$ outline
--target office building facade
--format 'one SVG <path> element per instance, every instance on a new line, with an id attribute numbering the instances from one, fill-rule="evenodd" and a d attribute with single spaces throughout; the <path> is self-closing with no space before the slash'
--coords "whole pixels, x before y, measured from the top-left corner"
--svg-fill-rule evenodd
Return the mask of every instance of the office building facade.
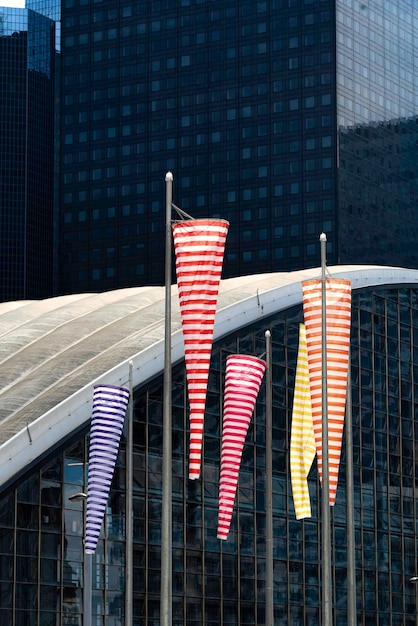
<path id="1" fill-rule="evenodd" d="M 0 232 L 0 301 L 51 296 L 53 291 L 53 229 L 54 165 L 55 49 L 54 40 L 55 26 L 53 21 L 31 10 L 0 7 Z"/>
<path id="2" fill-rule="evenodd" d="M 223 276 L 313 267 L 318 261 L 320 231 L 328 232 L 328 262 L 392 263 L 416 267 L 416 122 L 417 104 L 415 31 L 417 24 L 417 6 L 408 0 L 363 3 L 353 0 L 293 0 L 250 1 L 162 0 L 153 2 L 61 0 L 61 94 L 62 130 L 60 194 L 61 217 L 59 263 L 62 293 L 146 284 L 161 284 L 164 277 L 161 246 L 165 218 L 164 177 L 167 170 L 174 172 L 174 203 L 194 217 L 219 216 L 231 221 Z M 29 0 L 28 5 L 46 14 L 57 14 L 57 2 Z"/>
<path id="3" fill-rule="evenodd" d="M 105 383 L 129 387 L 129 362 L 132 362 L 133 408 L 133 570 L 133 624 L 158 626 L 160 622 L 162 455 L 164 289 L 155 287 L 55 298 L 44 301 L 0 306 L 2 364 L 0 374 L 9 383 L 0 393 L 0 561 L 1 623 L 17 626 L 84 626 L 83 505 L 70 497 L 85 491 L 93 385 Z M 192 481 L 187 478 L 189 422 L 180 316 L 173 297 L 172 339 L 173 391 L 173 575 L 173 626 L 265 625 L 266 621 L 266 445 L 272 444 L 273 468 L 274 625 L 314 626 L 321 623 L 321 495 L 315 460 L 309 479 L 312 518 L 296 521 L 291 488 L 289 452 L 299 328 L 303 320 L 301 281 L 318 275 L 317 270 L 246 277 L 221 281 L 205 417 L 204 449 L 201 479 Z M 416 482 L 417 454 L 416 408 L 418 388 L 418 272 L 394 267 L 330 267 L 332 276 L 350 279 L 353 290 L 351 345 L 351 393 L 353 432 L 355 563 L 357 623 L 381 626 L 412 626 L 416 619 L 416 587 L 409 580 L 415 576 L 418 556 Z M 231 354 L 264 355 L 266 328 L 272 333 L 272 377 L 273 433 L 266 436 L 266 389 L 263 381 L 244 449 L 231 529 L 226 541 L 216 539 L 220 455 L 221 411 L 226 357 Z M 126 440 L 123 436 L 99 544 L 93 558 L 91 604 L 92 624 L 104 626 L 124 625 L 126 566 Z M 332 625 L 347 625 L 348 570 L 346 476 L 347 448 L 344 438 L 337 499 L 331 513 L 332 537 Z"/>

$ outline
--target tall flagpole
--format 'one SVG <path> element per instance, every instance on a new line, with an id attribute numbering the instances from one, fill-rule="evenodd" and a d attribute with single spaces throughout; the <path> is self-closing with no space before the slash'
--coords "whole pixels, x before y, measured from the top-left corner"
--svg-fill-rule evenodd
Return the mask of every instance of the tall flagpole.
<path id="1" fill-rule="evenodd" d="M 171 361 L 171 279 L 172 247 L 172 230 L 171 225 L 173 176 L 171 172 L 167 172 L 165 178 L 166 185 L 165 262 L 165 338 L 164 361 L 163 406 L 163 448 L 162 471 L 162 524 L 161 547 L 161 586 L 160 609 L 160 626 L 171 626 L 172 620 L 172 436 L 171 403 L 172 384 Z"/>
<path id="2" fill-rule="evenodd" d="M 266 626 L 274 626 L 274 586 L 273 563 L 273 524 L 272 501 L 272 397 L 272 374 L 271 370 L 272 366 L 271 349 L 271 331 L 265 331 L 266 345 L 266 449 L 266 622 Z"/>
<path id="3" fill-rule="evenodd" d="M 84 576 L 83 599 L 83 626 L 92 626 L 92 583 L 93 577 L 92 573 L 93 561 L 93 555 L 84 551 Z M 87 471 L 88 463 L 83 463 L 83 493 L 74 495 L 72 499 L 76 501 L 81 500 L 83 501 L 84 529 L 86 528 L 87 500 Z"/>
<path id="4" fill-rule="evenodd" d="M 320 237 L 321 257 L 322 283 L 322 591 L 323 595 L 322 608 L 322 626 L 331 626 L 332 620 L 331 565 L 331 539 L 329 493 L 330 491 L 329 478 L 328 432 L 328 396 L 327 373 L 327 351 L 326 328 L 326 243 L 327 239 L 325 233 L 321 233 Z"/>
<path id="5" fill-rule="evenodd" d="M 347 626 L 356 626 L 357 622 L 356 603 L 356 586 L 355 563 L 355 542 L 354 519 L 354 484 L 353 461 L 353 442 L 352 419 L 351 380 L 351 362 L 349 357 L 348 368 L 347 393 L 346 404 L 346 492 L 347 536 L 347 583 L 348 587 L 347 614 Z"/>
<path id="6" fill-rule="evenodd" d="M 125 559 L 126 566 L 125 571 L 125 626 L 130 626 L 133 622 L 133 552 L 132 548 L 133 534 L 133 362 L 129 360 L 129 390 L 130 402 L 127 417 L 126 440 L 126 535 L 125 550 L 126 554 Z"/>

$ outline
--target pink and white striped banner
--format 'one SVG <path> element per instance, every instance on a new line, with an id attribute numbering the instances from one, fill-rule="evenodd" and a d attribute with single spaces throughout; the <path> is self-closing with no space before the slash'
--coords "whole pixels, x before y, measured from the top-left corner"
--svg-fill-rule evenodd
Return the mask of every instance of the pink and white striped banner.
<path id="1" fill-rule="evenodd" d="M 95 552 L 97 545 L 108 499 L 115 466 L 129 398 L 129 390 L 125 388 L 107 385 L 94 386 L 90 439 L 87 496 L 86 512 L 85 553 L 90 554 Z"/>
<path id="2" fill-rule="evenodd" d="M 190 430 L 189 479 L 198 479 L 200 474 L 203 426 L 214 324 L 226 239 L 229 226 L 228 221 L 217 219 L 201 219 L 179 222 L 173 225 L 174 246 L 176 259 L 176 271 L 185 350 L 185 360 L 190 410 Z"/>
<path id="3" fill-rule="evenodd" d="M 266 367 L 266 363 L 257 357 L 240 355 L 227 356 L 225 378 L 223 422 L 219 498 L 217 538 L 226 540 L 228 536 L 236 493 L 243 448 L 259 390 Z"/>

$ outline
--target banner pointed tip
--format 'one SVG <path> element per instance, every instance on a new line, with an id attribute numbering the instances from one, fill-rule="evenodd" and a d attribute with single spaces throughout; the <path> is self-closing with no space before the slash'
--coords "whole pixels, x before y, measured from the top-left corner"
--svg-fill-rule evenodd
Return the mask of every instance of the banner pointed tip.
<path id="1" fill-rule="evenodd" d="M 300 521 L 306 519 L 310 519 L 312 516 L 310 510 L 309 512 L 299 513 L 295 514 L 296 520 Z"/>

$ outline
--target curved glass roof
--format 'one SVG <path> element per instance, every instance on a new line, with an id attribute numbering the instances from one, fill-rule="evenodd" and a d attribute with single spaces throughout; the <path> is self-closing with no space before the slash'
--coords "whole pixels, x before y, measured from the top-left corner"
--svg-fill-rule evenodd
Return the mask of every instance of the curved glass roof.
<path id="1" fill-rule="evenodd" d="M 133 376 L 132 385 L 136 387 L 162 371 L 164 361 L 165 287 L 139 287 L 101 293 L 70 295 L 39 301 L 8 302 L 0 304 L 0 463 L 4 483 L 43 453 L 86 423 L 89 418 L 93 385 L 101 383 L 129 386 L 129 364 L 132 363 Z M 303 280 L 320 276 L 320 269 L 304 271 L 247 276 L 221 281 L 215 325 L 215 340 L 255 321 L 301 302 Z M 418 284 L 418 271 L 398 268 L 362 266 L 339 266 L 328 269 L 331 275 L 350 278 L 354 289 L 379 285 Z M 172 363 L 178 362 L 183 356 L 183 345 L 176 285 L 172 287 Z"/>

